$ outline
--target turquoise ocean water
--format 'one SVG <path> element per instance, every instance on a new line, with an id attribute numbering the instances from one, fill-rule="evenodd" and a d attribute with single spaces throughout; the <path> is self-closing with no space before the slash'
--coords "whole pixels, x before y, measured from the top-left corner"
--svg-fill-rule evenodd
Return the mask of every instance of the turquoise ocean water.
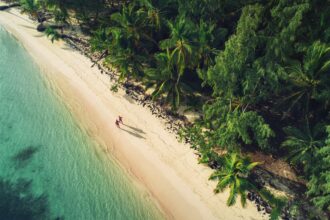
<path id="1" fill-rule="evenodd" d="M 163 217 L 145 192 L 137 187 L 132 180 L 116 163 L 104 154 L 101 147 L 96 144 L 70 114 L 65 106 L 57 96 L 50 83 L 45 80 L 33 60 L 16 40 L 0 26 L 0 219 L 64 219 L 73 220 L 140 219 L 162 219 Z"/>

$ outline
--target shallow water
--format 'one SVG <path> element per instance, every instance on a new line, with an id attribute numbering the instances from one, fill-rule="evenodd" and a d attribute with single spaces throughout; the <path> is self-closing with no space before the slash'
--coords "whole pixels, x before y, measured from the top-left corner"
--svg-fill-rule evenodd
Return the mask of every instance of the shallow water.
<path id="1" fill-rule="evenodd" d="M 163 217 L 148 195 L 134 183 L 130 177 L 112 160 L 104 154 L 101 147 L 90 138 L 86 132 L 72 117 L 63 103 L 58 98 L 55 91 L 50 83 L 42 77 L 38 68 L 27 53 L 17 41 L 0 26 L 0 199 L 8 202 L 0 202 L 0 218 L 22 219 L 17 214 L 25 215 L 24 219 L 54 219 L 58 217 L 65 219 L 79 220 L 128 219 L 162 219 Z M 12 213 L 7 210 L 12 208 Z"/>

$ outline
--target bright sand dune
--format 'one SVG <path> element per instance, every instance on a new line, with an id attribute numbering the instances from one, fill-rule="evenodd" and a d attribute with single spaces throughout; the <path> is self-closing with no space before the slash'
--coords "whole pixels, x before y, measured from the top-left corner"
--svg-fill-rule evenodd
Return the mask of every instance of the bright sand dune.
<path id="1" fill-rule="evenodd" d="M 213 190 L 216 183 L 207 180 L 212 170 L 197 163 L 196 157 L 189 146 L 178 142 L 174 135 L 165 130 L 165 126 L 146 109 L 132 102 L 122 90 L 115 94 L 109 90 L 110 84 L 108 77 L 99 73 L 96 68 L 91 68 L 92 63 L 85 57 L 72 50 L 62 42 L 52 44 L 50 40 L 35 30 L 35 24 L 16 10 L 0 12 L 0 23 L 19 40 L 34 58 L 50 81 L 54 82 L 60 94 L 70 110 L 88 131 L 89 135 L 104 146 L 104 153 L 114 155 L 117 159 L 150 193 L 169 218 L 180 219 L 267 219 L 258 213 L 254 204 L 248 203 L 247 208 L 242 208 L 238 202 L 235 206 L 228 208 L 226 204 L 227 193 L 214 195 Z M 114 120 L 118 115 L 122 115 L 127 126 L 123 126 L 122 130 L 115 127 Z"/>

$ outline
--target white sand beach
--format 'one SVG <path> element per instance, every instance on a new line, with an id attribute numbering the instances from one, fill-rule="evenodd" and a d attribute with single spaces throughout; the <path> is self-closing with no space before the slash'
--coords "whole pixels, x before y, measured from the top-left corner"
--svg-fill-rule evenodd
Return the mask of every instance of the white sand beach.
<path id="1" fill-rule="evenodd" d="M 36 31 L 36 23 L 32 22 L 27 16 L 21 15 L 17 9 L 12 9 L 0 12 L 0 24 L 18 39 L 35 60 L 47 78 L 56 89 L 72 113 L 87 130 L 89 135 L 104 147 L 104 152 L 115 157 L 119 162 L 150 194 L 169 219 L 226 219 L 230 220 L 241 219 L 268 219 L 258 212 L 254 204 L 248 202 L 247 207 L 243 209 L 239 202 L 232 207 L 226 207 L 227 192 L 214 195 L 213 190 L 217 183 L 207 180 L 213 170 L 203 165 L 199 164 L 193 151 L 187 144 L 179 143 L 173 134 L 165 129 L 165 124 L 155 116 L 147 109 L 135 103 L 121 90 L 117 93 L 110 92 L 111 83 L 108 76 L 100 73 L 96 67 L 91 68 L 92 64 L 88 58 L 73 50 L 63 42 L 52 42 L 43 34 Z M 124 124 L 121 129 L 116 128 L 114 122 L 118 115 L 123 116 Z"/>

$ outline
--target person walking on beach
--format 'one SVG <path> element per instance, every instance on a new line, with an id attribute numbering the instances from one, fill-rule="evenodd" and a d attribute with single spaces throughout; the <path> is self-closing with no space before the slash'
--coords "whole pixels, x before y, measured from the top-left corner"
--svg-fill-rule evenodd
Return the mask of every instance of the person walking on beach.
<path id="1" fill-rule="evenodd" d="M 123 124 L 123 119 L 122 121 L 123 117 L 121 116 L 119 116 L 118 122 L 122 124 Z"/>
<path id="2" fill-rule="evenodd" d="M 116 119 L 115 123 L 118 128 L 120 128 L 119 121 Z"/>

